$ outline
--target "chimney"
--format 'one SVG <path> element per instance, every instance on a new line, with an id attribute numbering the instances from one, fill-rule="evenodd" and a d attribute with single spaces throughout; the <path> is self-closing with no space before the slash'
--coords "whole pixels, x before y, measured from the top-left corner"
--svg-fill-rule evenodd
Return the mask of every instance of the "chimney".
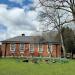
<path id="1" fill-rule="evenodd" d="M 22 34 L 22 36 L 25 36 L 25 34 Z"/>

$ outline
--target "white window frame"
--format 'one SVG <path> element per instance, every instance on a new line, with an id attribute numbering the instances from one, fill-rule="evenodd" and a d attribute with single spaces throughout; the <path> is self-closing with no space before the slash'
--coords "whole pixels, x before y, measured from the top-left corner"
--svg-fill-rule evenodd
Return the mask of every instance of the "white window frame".
<path id="1" fill-rule="evenodd" d="M 42 46 L 42 51 L 40 51 L 40 44 L 37 46 L 39 46 L 38 49 L 39 53 L 42 53 L 43 51 L 43 44 L 41 44 Z"/>
<path id="2" fill-rule="evenodd" d="M 34 44 L 29 44 L 29 51 L 30 53 L 34 53 Z M 31 52 L 30 45 L 33 45 L 33 50 Z"/>
<path id="3" fill-rule="evenodd" d="M 21 43 L 20 45 L 19 43 L 19 51 L 22 52 L 25 50 L 25 44 Z M 20 48 L 22 44 L 23 46 L 24 44 L 23 50 Z"/>
<path id="4" fill-rule="evenodd" d="M 48 53 L 50 53 L 51 50 L 51 52 L 52 54 L 52 44 L 49 44 L 50 50 L 50 52 L 49 49 L 48 51 L 47 49 Z"/>
<path id="5" fill-rule="evenodd" d="M 16 44 L 12 43 L 11 45 L 10 43 L 10 51 L 13 51 L 13 53 L 16 49 Z M 15 48 L 12 50 L 11 46 L 12 48 L 12 44 L 15 45 Z"/>

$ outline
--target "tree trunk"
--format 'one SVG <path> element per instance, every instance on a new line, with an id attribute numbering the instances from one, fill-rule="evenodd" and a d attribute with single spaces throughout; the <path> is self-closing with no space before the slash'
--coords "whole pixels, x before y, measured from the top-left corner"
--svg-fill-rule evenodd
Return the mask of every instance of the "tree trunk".
<path id="1" fill-rule="evenodd" d="M 66 52 L 63 40 L 62 33 L 60 31 L 60 36 L 61 42 L 61 46 L 63 50 L 63 54 L 65 58 L 66 56 Z"/>
<path id="2" fill-rule="evenodd" d="M 50 59 L 52 56 L 51 51 L 49 46 L 49 42 L 48 44 L 49 54 Z"/>

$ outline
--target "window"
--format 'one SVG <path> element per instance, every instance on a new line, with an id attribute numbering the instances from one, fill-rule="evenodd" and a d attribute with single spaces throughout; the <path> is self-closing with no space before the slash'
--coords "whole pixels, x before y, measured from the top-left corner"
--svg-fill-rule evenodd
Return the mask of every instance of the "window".
<path id="1" fill-rule="evenodd" d="M 34 52 L 34 45 L 32 44 L 30 44 L 30 52 L 34 53 L 32 52 Z"/>
<path id="2" fill-rule="evenodd" d="M 39 44 L 39 52 L 43 52 L 43 48 L 42 44 Z"/>
<path id="3" fill-rule="evenodd" d="M 51 51 L 52 53 L 52 45 L 50 43 L 48 47 L 48 52 L 50 52 Z"/>
<path id="4" fill-rule="evenodd" d="M 16 44 L 10 44 L 10 49 L 11 51 L 15 51 L 16 47 Z"/>
<path id="5" fill-rule="evenodd" d="M 20 44 L 19 48 L 20 46 L 20 49 L 18 50 L 23 51 L 24 49 L 24 44 Z"/>

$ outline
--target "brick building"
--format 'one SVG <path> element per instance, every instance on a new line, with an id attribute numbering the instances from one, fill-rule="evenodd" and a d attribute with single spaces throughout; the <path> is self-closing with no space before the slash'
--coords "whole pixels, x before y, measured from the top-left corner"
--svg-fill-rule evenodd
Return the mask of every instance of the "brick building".
<path id="1" fill-rule="evenodd" d="M 23 34 L 20 36 L 19 36 L 12 38 L 2 41 L 2 47 L 1 45 L 2 55 L 4 57 L 17 57 L 15 56 L 19 57 L 17 56 L 22 57 L 33 57 L 34 56 L 39 57 L 40 56 L 47 57 L 51 55 L 53 57 L 61 57 L 61 47 L 60 42 L 51 40 L 45 40 L 43 37 L 39 36 L 26 36 Z"/>

